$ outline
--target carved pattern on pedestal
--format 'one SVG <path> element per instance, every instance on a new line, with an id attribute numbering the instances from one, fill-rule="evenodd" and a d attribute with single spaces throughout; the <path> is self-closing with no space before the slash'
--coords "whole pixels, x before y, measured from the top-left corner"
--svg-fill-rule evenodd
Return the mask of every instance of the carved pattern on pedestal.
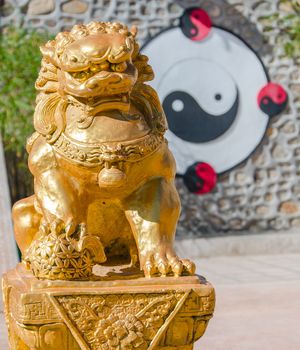
<path id="1" fill-rule="evenodd" d="M 31 294 L 27 299 L 26 296 L 22 298 L 22 302 L 20 304 L 19 295 L 17 294 L 11 293 L 10 309 L 13 316 L 15 318 L 20 322 L 27 324 L 39 324 L 45 322 L 53 322 L 56 320 L 60 320 L 60 318 L 56 311 L 54 307 L 47 297 L 38 294 L 33 296 Z"/>
<path id="2" fill-rule="evenodd" d="M 12 350 L 27 350 L 31 349 L 42 350 L 173 350 L 192 350 L 194 342 L 202 336 L 213 313 L 215 304 L 215 295 L 213 287 L 202 278 L 192 277 L 167 278 L 169 282 L 158 286 L 149 279 L 86 282 L 38 281 L 21 265 L 16 270 L 10 271 L 3 279 L 3 289 L 7 308 L 6 312 L 7 320 L 10 331 L 10 345 Z"/>
<path id="3" fill-rule="evenodd" d="M 201 315 L 209 313 L 212 313 L 215 305 L 214 300 L 215 302 L 215 295 L 214 291 L 210 291 L 209 295 L 205 296 L 198 295 L 196 291 L 192 291 L 189 297 L 185 302 L 179 313 L 182 316 Z"/>
<path id="4" fill-rule="evenodd" d="M 129 349 L 149 350 L 154 349 L 164 331 L 168 326 L 188 296 L 190 292 L 169 292 L 167 293 L 143 294 L 121 294 L 99 295 L 79 295 L 57 296 L 53 297 L 53 301 L 75 338 L 78 338 L 84 348 L 93 350 L 102 349 L 106 350 Z"/>

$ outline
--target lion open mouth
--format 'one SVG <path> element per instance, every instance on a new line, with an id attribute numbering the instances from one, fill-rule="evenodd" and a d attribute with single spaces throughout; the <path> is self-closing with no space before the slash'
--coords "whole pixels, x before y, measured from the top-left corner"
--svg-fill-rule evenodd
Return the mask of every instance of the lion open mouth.
<path id="1" fill-rule="evenodd" d="M 90 97 L 86 100 L 85 101 L 87 101 L 89 106 L 92 107 L 97 107 L 97 106 L 109 103 L 116 103 L 129 104 L 130 100 L 129 95 L 129 93 L 122 93 L 118 94 L 104 95 Z M 85 98 L 77 98 L 80 102 L 84 102 L 84 99 Z"/>
<path id="2" fill-rule="evenodd" d="M 130 107 L 130 95 L 127 91 L 127 93 L 123 93 L 117 94 L 94 96 L 86 98 L 81 97 L 69 96 L 70 99 L 74 102 L 79 104 L 85 106 L 85 110 L 91 115 L 95 115 L 99 112 L 106 110 L 119 109 L 119 110 L 128 111 Z"/>
<path id="3" fill-rule="evenodd" d="M 120 93 L 122 94 L 117 94 L 104 96 L 100 96 L 92 99 L 95 101 L 90 101 L 95 103 L 95 105 L 101 104 L 109 102 L 121 102 L 126 104 L 129 103 L 129 93 Z"/>

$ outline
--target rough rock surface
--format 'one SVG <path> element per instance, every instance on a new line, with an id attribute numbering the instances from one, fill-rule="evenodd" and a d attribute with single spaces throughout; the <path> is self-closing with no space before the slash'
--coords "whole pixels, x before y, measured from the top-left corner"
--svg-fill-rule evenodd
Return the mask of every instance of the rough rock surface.
<path id="1" fill-rule="evenodd" d="M 85 13 L 88 7 L 88 4 L 85 2 L 76 0 L 72 0 L 67 2 L 62 5 L 62 11 L 68 13 L 72 14 L 76 14 Z"/>
<path id="2" fill-rule="evenodd" d="M 31 0 L 29 3 L 28 8 L 28 12 L 26 12 L 30 15 L 42 15 L 51 13 L 55 8 L 55 4 L 54 0 Z"/>

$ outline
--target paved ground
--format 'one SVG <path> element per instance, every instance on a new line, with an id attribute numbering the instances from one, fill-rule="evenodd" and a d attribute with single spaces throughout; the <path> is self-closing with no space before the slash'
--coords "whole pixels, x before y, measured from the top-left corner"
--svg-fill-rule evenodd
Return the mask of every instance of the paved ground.
<path id="1" fill-rule="evenodd" d="M 299 254 L 269 255 L 209 258 L 197 261 L 198 271 L 214 284 L 217 294 L 217 305 L 215 315 L 211 321 L 205 335 L 195 346 L 195 350 L 300 350 L 300 253 Z M 0 350 L 8 349 L 4 332 L 3 317 L 0 329 Z"/>
<path id="2" fill-rule="evenodd" d="M 206 333 L 195 346 L 195 350 L 300 350 L 300 253 L 299 254 L 234 257 L 212 258 L 197 262 L 198 271 L 215 285 L 217 296 L 217 304 L 214 318 L 210 322 Z"/>

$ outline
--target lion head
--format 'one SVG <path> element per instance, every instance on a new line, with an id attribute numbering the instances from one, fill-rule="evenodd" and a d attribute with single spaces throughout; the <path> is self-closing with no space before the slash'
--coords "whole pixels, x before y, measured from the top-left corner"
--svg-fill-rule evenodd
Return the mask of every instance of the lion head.
<path id="1" fill-rule="evenodd" d="M 60 32 L 55 39 L 47 42 L 41 49 L 43 55 L 40 73 L 36 82 L 36 88 L 39 92 L 37 99 L 37 105 L 34 117 L 34 126 L 37 131 L 47 137 L 48 142 L 54 142 L 65 128 L 64 113 L 69 103 L 77 103 L 83 105 L 87 113 L 94 114 L 111 109 L 116 109 L 128 111 L 131 103 L 138 105 L 145 113 L 152 114 L 152 118 L 160 119 L 156 127 L 164 131 L 166 127 L 163 113 L 156 92 L 144 83 L 153 79 L 154 75 L 151 67 L 148 63 L 148 58 L 140 53 L 139 46 L 136 40 L 136 27 L 130 29 L 121 23 L 99 22 L 92 22 L 86 25 L 80 24 L 74 26 L 70 32 Z"/>

